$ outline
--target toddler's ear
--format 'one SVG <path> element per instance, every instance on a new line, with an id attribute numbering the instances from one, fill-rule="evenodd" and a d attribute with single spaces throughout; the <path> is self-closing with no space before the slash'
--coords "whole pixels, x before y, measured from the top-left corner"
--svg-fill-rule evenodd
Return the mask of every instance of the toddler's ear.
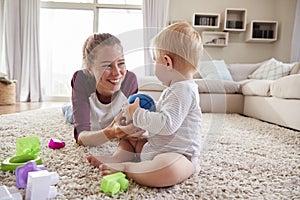
<path id="1" fill-rule="evenodd" d="M 167 67 L 167 70 L 171 70 L 173 67 L 173 63 L 171 57 L 167 55 L 164 55 L 164 63 Z"/>

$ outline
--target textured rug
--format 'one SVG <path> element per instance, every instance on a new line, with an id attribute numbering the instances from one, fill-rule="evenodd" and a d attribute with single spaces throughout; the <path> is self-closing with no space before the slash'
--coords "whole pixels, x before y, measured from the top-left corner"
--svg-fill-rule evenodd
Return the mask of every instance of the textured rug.
<path id="1" fill-rule="evenodd" d="M 79 146 L 73 140 L 72 126 L 66 123 L 60 108 L 53 108 L 6 115 L 0 115 L 0 161 L 13 155 L 16 145 L 16 138 L 33 135 L 37 135 L 40 139 L 42 146 L 40 154 L 44 165 L 48 170 L 57 172 L 61 178 L 56 186 L 58 192 L 57 199 L 186 199 L 300 199 L 300 132 L 287 129 L 278 126 L 235 114 L 203 114 L 202 135 L 202 152 L 200 158 L 200 172 L 194 175 L 184 182 L 175 186 L 164 188 L 151 188 L 140 185 L 131 180 L 128 190 L 115 195 L 111 195 L 100 192 L 101 179 L 98 169 L 91 167 L 86 160 L 86 156 L 95 152 L 107 154 L 115 151 L 117 143 L 108 143 L 100 147 L 91 148 Z M 15 186 L 15 174 L 8 172 L 0 171 L 0 185 Z M 66 142 L 66 146 L 58 150 L 53 150 L 47 147 L 50 138 L 55 138 Z M 19 191 L 25 196 L 25 190 Z"/>

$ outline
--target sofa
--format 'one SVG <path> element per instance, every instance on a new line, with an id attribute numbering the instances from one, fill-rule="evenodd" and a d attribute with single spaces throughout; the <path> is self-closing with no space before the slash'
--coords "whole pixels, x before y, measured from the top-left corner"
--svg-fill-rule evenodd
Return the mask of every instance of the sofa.
<path id="1" fill-rule="evenodd" d="M 198 71 L 193 78 L 198 85 L 200 100 L 200 106 L 203 113 L 235 113 L 272 123 L 292 129 L 300 131 L 300 62 L 290 63 L 284 63 L 272 58 L 262 62 L 253 64 L 226 64 L 223 60 L 204 62 L 203 66 L 199 66 Z M 144 76 L 138 78 L 139 90 L 140 93 L 146 93 L 156 100 L 158 100 L 161 93 L 166 87 L 154 76 Z"/>

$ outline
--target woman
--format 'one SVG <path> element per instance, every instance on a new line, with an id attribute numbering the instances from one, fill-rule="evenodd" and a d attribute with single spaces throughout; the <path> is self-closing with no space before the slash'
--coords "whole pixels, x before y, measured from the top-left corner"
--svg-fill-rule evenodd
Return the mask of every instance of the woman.
<path id="1" fill-rule="evenodd" d="M 138 91 L 137 79 L 135 74 L 127 70 L 123 53 L 123 49 L 120 40 L 116 37 L 107 33 L 95 34 L 89 37 L 85 42 L 83 49 L 83 57 L 85 68 L 74 73 L 71 83 L 72 87 L 72 99 L 74 123 L 74 137 L 77 143 L 86 146 L 93 146 L 100 145 L 109 140 L 126 136 L 126 134 L 118 127 L 114 127 L 114 122 L 120 119 L 121 115 L 117 116 L 124 102 L 126 102 L 128 97 Z"/>

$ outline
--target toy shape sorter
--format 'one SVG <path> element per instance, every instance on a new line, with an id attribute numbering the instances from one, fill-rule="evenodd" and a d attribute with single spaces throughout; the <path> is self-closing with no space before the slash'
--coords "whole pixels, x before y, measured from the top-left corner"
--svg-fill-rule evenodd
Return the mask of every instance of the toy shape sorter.
<path id="1" fill-rule="evenodd" d="M 1 169 L 4 171 L 9 171 L 13 172 L 16 168 L 23 165 L 27 162 L 33 160 L 39 165 L 43 163 L 39 155 L 41 148 L 40 146 L 41 144 L 38 137 L 36 136 L 27 136 L 29 137 L 17 138 L 17 140 L 15 154 L 15 156 L 10 157 L 4 160 L 1 164 Z"/>

